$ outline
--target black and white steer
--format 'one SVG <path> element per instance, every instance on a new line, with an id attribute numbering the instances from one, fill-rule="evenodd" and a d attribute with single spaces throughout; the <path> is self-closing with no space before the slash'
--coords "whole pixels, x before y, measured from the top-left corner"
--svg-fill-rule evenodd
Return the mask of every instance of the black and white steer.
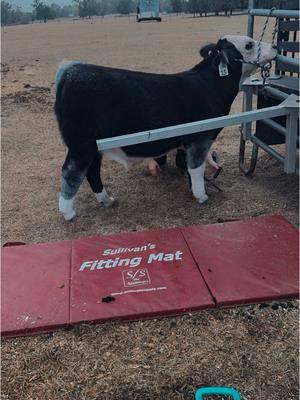
<path id="1" fill-rule="evenodd" d="M 221 129 L 211 130 L 204 134 L 193 134 L 99 152 L 95 140 L 153 129 L 171 126 L 220 116 L 227 115 L 239 90 L 240 83 L 255 70 L 258 53 L 258 42 L 248 37 L 227 35 L 214 44 L 209 44 L 199 51 L 204 59 L 190 70 L 174 74 L 155 74 L 117 69 L 77 62 L 64 62 L 58 67 L 56 75 L 56 92 L 55 111 L 60 131 L 67 149 L 66 158 L 62 168 L 59 210 L 67 221 L 75 217 L 74 198 L 82 182 L 86 176 L 98 202 L 109 208 L 115 200 L 107 194 L 100 176 L 101 159 L 106 158 L 119 162 L 128 168 L 140 161 L 159 157 L 174 149 L 181 147 L 185 148 L 187 166 L 191 178 L 193 195 L 201 204 L 207 200 L 204 183 L 204 174 L 207 153 Z M 276 57 L 276 50 L 270 44 L 261 43 L 259 65 L 265 64 Z"/>

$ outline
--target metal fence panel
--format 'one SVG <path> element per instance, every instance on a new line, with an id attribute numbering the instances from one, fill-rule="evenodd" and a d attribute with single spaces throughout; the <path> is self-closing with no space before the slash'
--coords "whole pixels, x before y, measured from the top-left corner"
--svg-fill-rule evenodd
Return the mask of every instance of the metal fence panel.
<path id="1" fill-rule="evenodd" d="M 286 115 L 290 112 L 285 109 L 285 105 L 279 104 L 278 106 L 270 107 L 264 109 L 245 112 L 214 118 L 168 127 L 158 129 L 135 133 L 123 135 L 106 139 L 97 140 L 97 146 L 100 151 L 132 145 L 153 141 L 156 141 L 174 137 L 197 133 L 197 134 L 206 133 L 211 130 L 217 129 L 229 126 L 240 125 L 240 124 L 279 116 Z"/>
<path id="2" fill-rule="evenodd" d="M 288 18 L 300 18 L 300 14 L 299 10 L 274 10 L 271 15 L 271 17 Z M 270 12 L 270 9 L 250 9 L 249 12 L 250 15 L 255 16 L 269 16 Z"/>

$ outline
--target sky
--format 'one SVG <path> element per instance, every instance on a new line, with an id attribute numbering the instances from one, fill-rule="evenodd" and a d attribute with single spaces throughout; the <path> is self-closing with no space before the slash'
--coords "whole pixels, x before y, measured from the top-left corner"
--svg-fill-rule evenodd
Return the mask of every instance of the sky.
<path id="1" fill-rule="evenodd" d="M 23 10 L 24 11 L 32 11 L 32 6 L 33 0 L 9 0 L 10 3 L 16 6 L 20 6 Z M 43 3 L 48 4 L 55 3 L 61 6 L 67 5 L 72 3 L 75 4 L 72 0 L 44 0 Z"/>

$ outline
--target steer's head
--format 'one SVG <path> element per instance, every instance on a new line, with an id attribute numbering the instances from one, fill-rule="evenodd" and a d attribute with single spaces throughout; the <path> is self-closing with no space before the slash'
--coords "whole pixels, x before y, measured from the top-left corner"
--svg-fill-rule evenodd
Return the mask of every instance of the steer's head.
<path id="1" fill-rule="evenodd" d="M 277 54 L 276 47 L 268 43 L 260 42 L 246 36 L 230 35 L 226 35 L 219 40 L 216 44 L 210 44 L 203 47 L 200 51 L 200 53 L 203 58 L 211 58 L 213 66 L 219 71 L 222 77 L 222 67 L 225 76 L 228 68 L 228 73 L 239 65 L 242 65 L 241 74 L 241 82 L 248 76 L 258 67 L 266 64 L 275 58 Z"/>

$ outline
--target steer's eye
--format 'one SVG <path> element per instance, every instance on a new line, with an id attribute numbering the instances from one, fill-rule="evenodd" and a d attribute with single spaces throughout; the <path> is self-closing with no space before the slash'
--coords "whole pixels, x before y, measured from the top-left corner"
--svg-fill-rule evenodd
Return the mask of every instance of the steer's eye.
<path id="1" fill-rule="evenodd" d="M 251 50 L 253 47 L 253 42 L 248 42 L 245 47 L 246 50 Z"/>

